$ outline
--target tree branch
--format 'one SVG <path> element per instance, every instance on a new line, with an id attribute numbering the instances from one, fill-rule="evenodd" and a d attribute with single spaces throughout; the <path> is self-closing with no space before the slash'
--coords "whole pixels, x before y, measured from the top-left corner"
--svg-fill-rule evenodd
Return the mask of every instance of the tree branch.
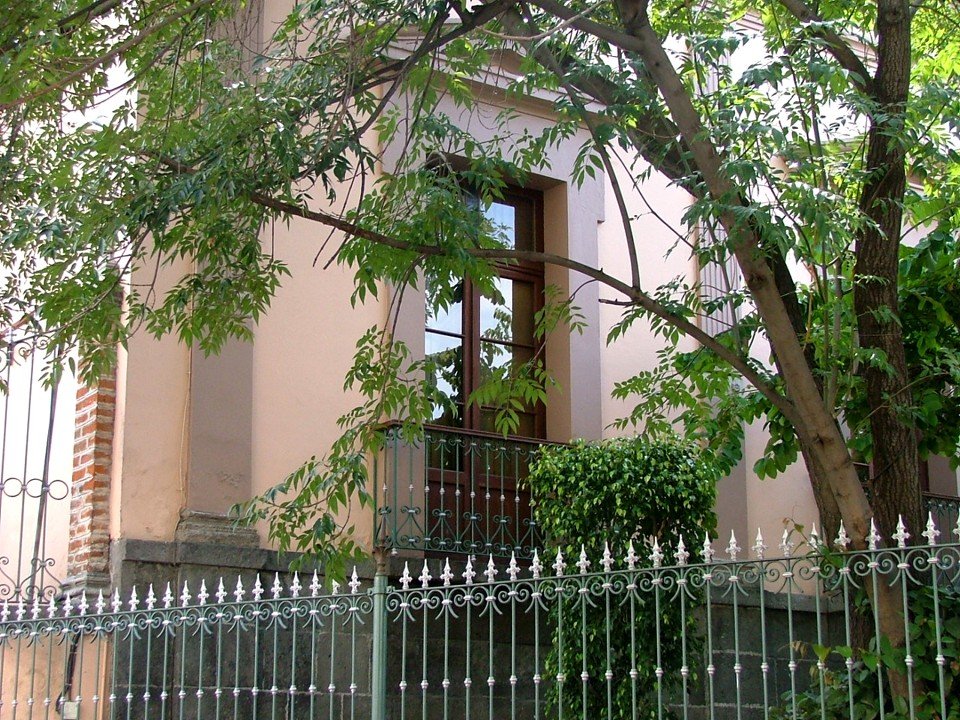
<path id="1" fill-rule="evenodd" d="M 671 312 L 645 292 L 592 266 L 552 253 L 496 248 L 464 247 L 463 251 L 473 257 L 490 261 L 503 260 L 540 262 L 572 270 L 601 283 L 629 298 L 631 303 L 658 317 L 699 342 L 737 370 L 792 422 L 798 418 L 793 403 L 779 392 L 744 358 L 725 346 L 690 320 Z M 435 245 L 411 243 L 360 226 L 354 223 L 322 211 L 313 210 L 258 192 L 249 192 L 244 196 L 255 204 L 282 214 L 298 217 L 325 225 L 353 237 L 423 256 L 442 256 L 444 249 Z M 171 158 L 158 157 L 160 163 L 179 174 L 195 174 L 195 169 Z"/>
<path id="2" fill-rule="evenodd" d="M 4 103 L 0 103 L 0 111 L 12 109 L 25 104 L 48 93 L 65 88 L 72 83 L 97 69 L 108 65 L 119 56 L 141 43 L 147 38 L 171 25 L 184 17 L 212 4 L 215 0 L 199 0 L 189 6 L 171 15 L 155 25 L 147 28 L 129 38 L 102 55 L 96 57 L 80 68 L 26 95 Z"/>
<path id="3" fill-rule="evenodd" d="M 841 66 L 849 72 L 856 87 L 864 93 L 873 96 L 873 81 L 868 69 L 846 41 L 839 34 L 825 26 L 823 18 L 819 15 L 802 0 L 779 0 L 782 6 L 787 10 L 801 23 L 814 23 L 819 26 L 812 31 L 815 35 L 825 41 L 829 51 Z"/>

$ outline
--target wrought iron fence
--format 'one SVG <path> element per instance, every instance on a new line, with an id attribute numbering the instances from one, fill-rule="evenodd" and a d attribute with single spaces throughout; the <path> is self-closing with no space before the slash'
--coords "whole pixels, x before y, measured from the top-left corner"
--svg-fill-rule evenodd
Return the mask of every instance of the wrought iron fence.
<path id="1" fill-rule="evenodd" d="M 530 559 L 535 548 L 543 548 L 543 538 L 531 508 L 529 492 L 523 485 L 530 463 L 544 442 L 438 427 L 427 427 L 421 440 L 406 440 L 396 425 L 384 429 L 384 449 L 374 463 L 377 545 L 396 551 L 409 549 L 447 554 L 477 554 Z"/>
<path id="2" fill-rule="evenodd" d="M 2 426 L 0 432 L 0 598 L 13 599 L 49 598 L 58 590 L 63 576 L 67 543 L 70 484 L 56 473 L 65 472 L 59 459 L 66 458 L 66 473 L 71 455 L 72 423 L 68 407 L 70 398 L 60 395 L 60 378 L 53 380 L 44 376 L 43 346 L 34 336 L 20 332 L 6 332 L 0 339 L 0 394 L 2 398 Z M 66 414 L 66 422 L 57 415 Z"/>
<path id="3" fill-rule="evenodd" d="M 850 552 L 843 532 L 830 552 L 813 535 L 799 548 L 787 534 L 780 543 L 780 557 L 770 559 L 759 536 L 748 560 L 732 536 L 723 559 L 716 558 L 709 542 L 698 548 L 696 564 L 687 546 L 628 548 L 594 557 L 534 556 L 526 568 L 516 562 L 427 559 L 417 571 L 405 566 L 392 587 L 381 572 L 369 586 L 354 574 L 344 592 L 324 590 L 320 578 L 274 577 L 268 588 L 255 578 L 125 594 L 5 601 L 0 606 L 0 715 L 4 718 L 221 718 L 269 720 L 284 718 L 472 718 L 771 718 L 956 717 L 960 710 L 957 628 L 960 543 L 939 543 L 933 521 L 923 534 L 927 544 L 907 547 L 905 528 L 898 531 L 893 548 L 882 548 L 876 531 L 868 538 L 869 550 Z M 905 646 L 895 648 L 881 640 L 877 615 L 863 599 L 882 585 L 902 599 Z"/>

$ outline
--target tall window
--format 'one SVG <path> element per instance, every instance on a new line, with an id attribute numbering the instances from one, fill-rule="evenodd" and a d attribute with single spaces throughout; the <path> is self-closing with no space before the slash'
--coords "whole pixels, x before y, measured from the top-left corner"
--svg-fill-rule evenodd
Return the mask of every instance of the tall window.
<path id="1" fill-rule="evenodd" d="M 494 431 L 495 408 L 485 406 L 465 406 L 470 394 L 499 368 L 512 368 L 532 359 L 538 346 L 534 330 L 534 315 L 543 305 L 543 265 L 538 263 L 499 264 L 495 282 L 500 297 L 485 297 L 469 279 L 464 279 L 456 289 L 454 302 L 445 310 L 435 312 L 428 310 L 425 329 L 425 352 L 437 362 L 438 369 L 433 381 L 450 402 L 446 407 L 438 407 L 433 424 L 472 430 Z M 542 199 L 539 193 L 514 188 L 501 199 L 482 211 L 507 246 L 521 250 L 538 250 L 542 248 Z M 526 407 L 520 414 L 518 435 L 533 438 L 545 437 L 545 427 L 543 407 Z"/>

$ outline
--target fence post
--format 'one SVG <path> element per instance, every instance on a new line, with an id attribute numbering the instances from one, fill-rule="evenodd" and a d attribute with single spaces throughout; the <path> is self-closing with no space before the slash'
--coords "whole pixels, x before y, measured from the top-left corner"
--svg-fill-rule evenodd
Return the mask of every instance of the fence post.
<path id="1" fill-rule="evenodd" d="M 373 583 L 372 640 L 371 720 L 385 720 L 386 716 L 387 623 L 386 607 L 387 587 L 387 554 L 381 547 L 375 551 L 376 569 Z"/>

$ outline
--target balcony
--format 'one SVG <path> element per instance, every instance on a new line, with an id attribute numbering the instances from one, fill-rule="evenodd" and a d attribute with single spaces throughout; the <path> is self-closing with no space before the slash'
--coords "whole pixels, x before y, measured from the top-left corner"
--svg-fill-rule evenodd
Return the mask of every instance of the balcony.
<path id="1" fill-rule="evenodd" d="M 535 549 L 542 548 L 543 538 L 531 511 L 529 490 L 523 485 L 531 462 L 544 442 L 435 426 L 426 427 L 423 439 L 412 443 L 402 438 L 398 427 L 387 425 L 384 430 L 384 447 L 374 464 L 375 532 L 376 545 L 397 554 L 403 551 L 450 554 L 530 558 Z"/>
<path id="2" fill-rule="evenodd" d="M 960 519 L 960 498 L 951 496 L 940 495 L 932 493 L 924 493 L 925 512 L 929 512 L 941 533 L 941 542 L 956 542 L 960 537 L 960 527 L 958 523 Z"/>

